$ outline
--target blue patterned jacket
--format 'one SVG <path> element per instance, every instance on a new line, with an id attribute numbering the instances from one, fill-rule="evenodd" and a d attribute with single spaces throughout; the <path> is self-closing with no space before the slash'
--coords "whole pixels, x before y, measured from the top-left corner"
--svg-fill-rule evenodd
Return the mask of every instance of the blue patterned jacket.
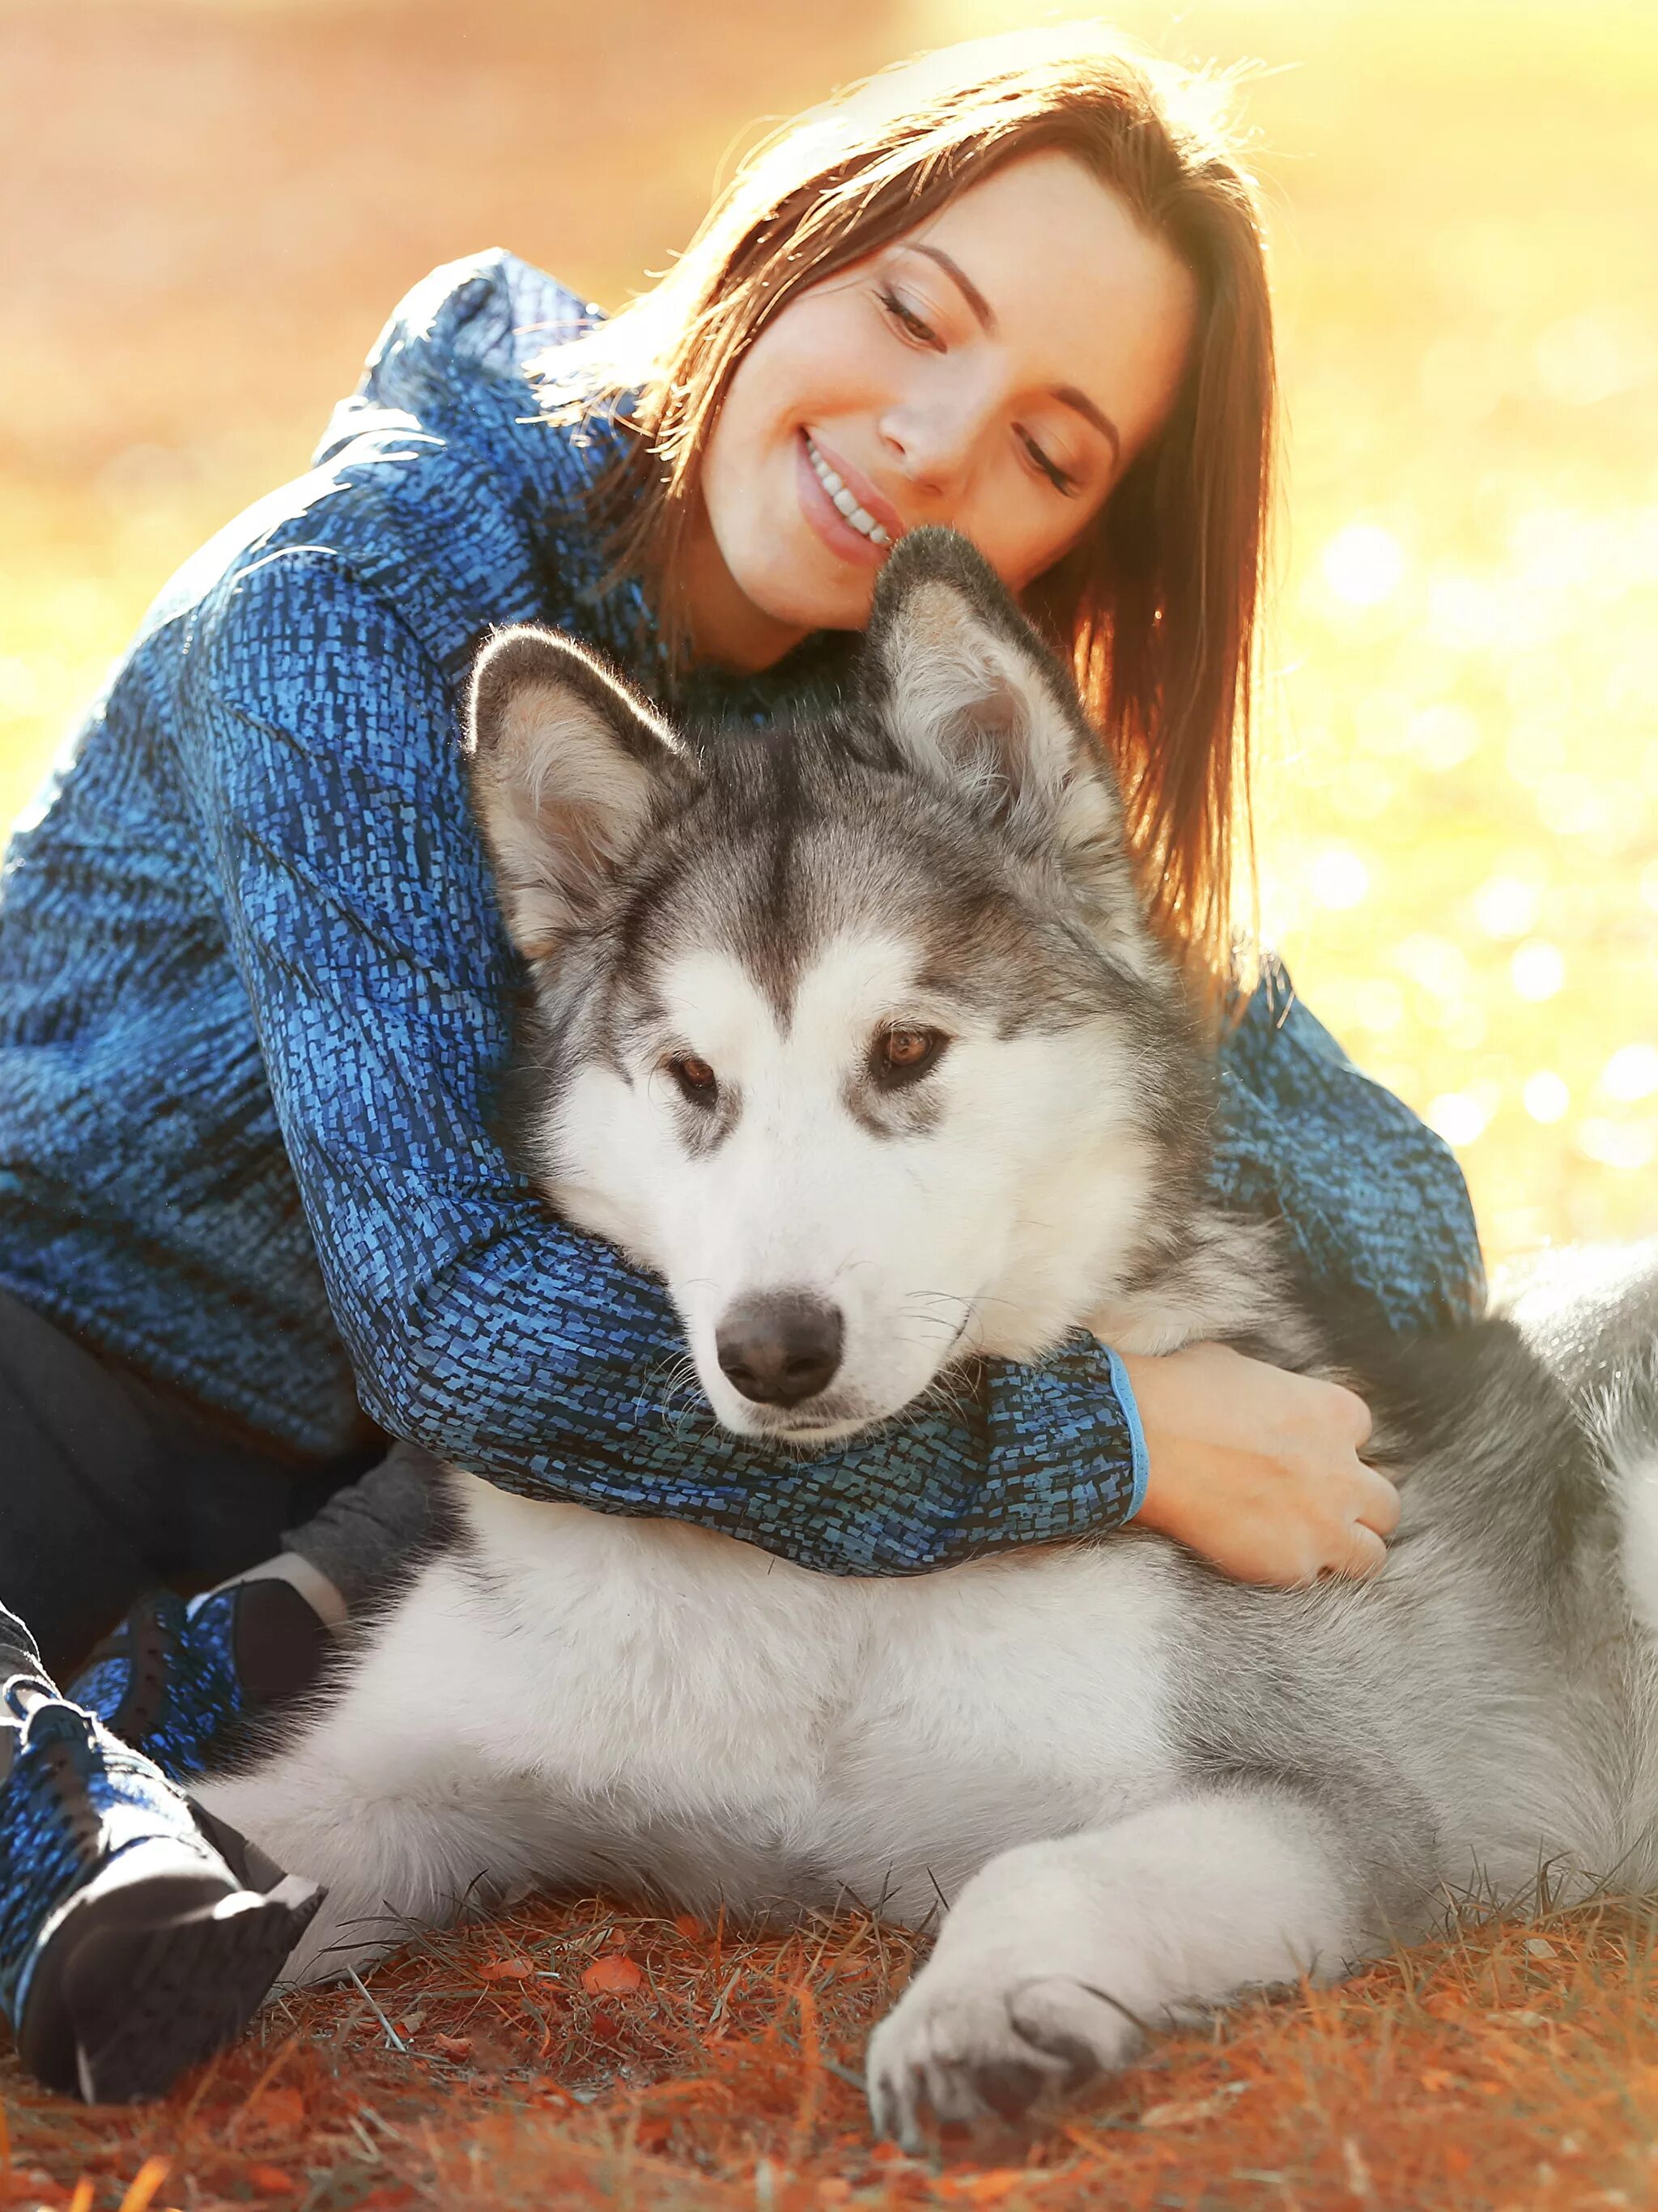
<path id="1" fill-rule="evenodd" d="M 489 1134 L 489 1102 L 519 974 L 500 925 L 462 777 L 456 715 L 476 642 L 491 625 L 537 619 L 585 636 L 658 690 L 663 670 L 647 605 L 631 583 L 604 594 L 581 499 L 614 432 L 580 436 L 540 422 L 525 362 L 593 313 L 531 268 L 499 253 L 440 270 L 404 303 L 307 475 L 234 522 L 169 585 L 8 852 L 0 908 L 0 1284 L 83 1338 L 307 1453 L 343 1449 L 361 1415 L 524 1493 L 703 1522 L 829 1572 L 895 1573 L 1121 1523 L 1139 1502 L 1145 1457 L 1121 1365 L 1080 1337 L 1039 1367 L 986 1362 L 953 1411 L 934 1407 L 808 1462 L 767 1455 L 660 1400 L 678 1331 L 661 1287 L 545 1215 Z M 1282 987 L 1261 991 L 1225 1049 L 1218 1182 L 1238 1203 L 1287 1215 L 1310 1279 L 1414 1330 L 1463 1315 L 1479 1291 L 1479 1251 L 1461 1176 L 1441 1143 L 1351 1063 Z M 762 679 L 703 679 L 691 704 L 756 714 L 838 648 L 811 641 Z"/>

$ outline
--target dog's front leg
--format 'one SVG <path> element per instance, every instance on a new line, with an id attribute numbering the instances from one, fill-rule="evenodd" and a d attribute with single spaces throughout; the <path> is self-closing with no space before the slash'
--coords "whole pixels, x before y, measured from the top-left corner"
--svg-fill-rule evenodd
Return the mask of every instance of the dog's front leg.
<path id="1" fill-rule="evenodd" d="M 1145 2035 L 1189 2007 L 1218 2003 L 1246 1989 L 1311 1976 L 1333 1979 L 1368 1948 L 1366 1897 L 1339 1820 L 1291 1789 L 1243 1783 L 1167 1800 L 1101 1830 L 1004 1851 L 969 1881 L 948 1913 L 933 1954 L 871 2042 L 867 2081 L 876 2128 L 914 2150 L 922 2144 L 926 2110 L 944 2123 L 1016 2118 L 1043 2093 L 1123 2065 Z"/>

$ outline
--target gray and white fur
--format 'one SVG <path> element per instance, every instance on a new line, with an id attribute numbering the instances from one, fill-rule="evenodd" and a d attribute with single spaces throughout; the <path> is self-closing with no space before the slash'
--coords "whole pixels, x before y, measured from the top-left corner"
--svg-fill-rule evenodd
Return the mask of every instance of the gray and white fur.
<path id="1" fill-rule="evenodd" d="M 504 633 L 481 658 L 471 716 L 477 807 L 535 996 L 513 1086 L 523 1156 L 552 1204 L 665 1279 L 714 1412 L 741 1434 L 811 1446 L 896 1414 L 967 1354 L 1032 1357 L 1081 1324 L 1126 1351 L 1222 1338 L 1365 1391 L 1405 1509 L 1385 1569 L 1374 1581 L 1275 1592 L 1233 1584 L 1149 1532 L 1005 1556 L 907 1581 L 822 1578 L 701 1529 L 524 1500 L 460 1472 L 449 1477 L 462 1533 L 355 1648 L 332 1693 L 273 1756 L 200 1788 L 207 1807 L 331 1893 L 294 1969 L 312 1976 L 374 1955 L 407 1925 L 524 1886 L 621 1887 L 680 1907 L 775 1915 L 859 1899 L 914 1925 L 949 1902 L 932 1955 L 872 2040 L 868 2079 L 876 2126 L 914 2145 L 932 2116 L 967 2121 L 1124 2063 L 1148 2031 L 1253 1986 L 1340 1972 L 1473 1898 L 1654 1886 L 1658 1866 L 1658 1251 L 1572 1256 L 1481 1324 L 1409 1347 L 1341 1341 L 1299 1304 L 1274 1231 L 1226 1217 L 1205 1194 L 1212 1071 L 1174 972 L 1146 927 L 1113 780 L 1064 673 L 963 541 L 926 531 L 904 539 L 884 570 L 853 696 L 789 729 L 701 737 L 671 730 L 577 647 L 530 629 Z"/>

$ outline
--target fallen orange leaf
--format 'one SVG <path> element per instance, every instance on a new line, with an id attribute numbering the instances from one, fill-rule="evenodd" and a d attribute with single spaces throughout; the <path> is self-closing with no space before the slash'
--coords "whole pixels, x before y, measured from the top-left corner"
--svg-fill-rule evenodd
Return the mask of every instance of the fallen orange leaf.
<path id="1" fill-rule="evenodd" d="M 587 1967 L 581 1976 L 582 1987 L 591 1994 L 629 1994 L 639 1989 L 644 1981 L 643 1972 L 638 1963 L 624 1953 L 612 1953 L 602 1956 Z"/>
<path id="2" fill-rule="evenodd" d="M 531 1977 L 535 1972 L 532 1961 L 521 1954 L 514 1954 L 505 1959 L 487 1962 L 478 1969 L 479 1978 L 488 1981 L 510 1978 L 519 1979 Z"/>
<path id="3" fill-rule="evenodd" d="M 960 2177 L 956 2183 L 956 2192 L 962 2200 L 972 2204 L 985 2204 L 997 2203 L 1029 2181 L 1031 2176 L 1022 2169 L 993 2169 L 978 2173 Z"/>
<path id="4" fill-rule="evenodd" d="M 264 2091 L 253 2099 L 246 2109 L 246 2119 L 257 2128 L 275 2133 L 302 2127 L 307 2118 L 306 2100 L 298 2089 L 278 2086 Z"/>
<path id="5" fill-rule="evenodd" d="M 695 1916 L 688 1913 L 677 1916 L 673 1922 L 673 1925 L 677 1933 L 688 1939 L 698 1939 L 706 1934 L 704 1924 Z"/>
<path id="6" fill-rule="evenodd" d="M 267 2164 L 256 2164 L 249 2169 L 246 2177 L 249 2185 L 261 2195 L 272 2196 L 295 2193 L 299 2185 L 294 2179 L 281 2168 Z"/>
<path id="7" fill-rule="evenodd" d="M 457 2058 L 464 2058 L 471 2053 L 473 2047 L 472 2038 L 449 2035 L 440 2033 L 434 2035 L 431 2039 L 434 2048 L 444 2055 Z"/>

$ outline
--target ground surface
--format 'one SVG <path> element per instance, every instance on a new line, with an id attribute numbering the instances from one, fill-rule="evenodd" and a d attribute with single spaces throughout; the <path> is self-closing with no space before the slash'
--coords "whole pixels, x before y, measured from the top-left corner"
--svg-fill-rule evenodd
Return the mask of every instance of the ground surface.
<path id="1" fill-rule="evenodd" d="M 1035 2142 L 951 2142 L 925 2163 L 870 2143 L 858 2084 L 864 2035 L 909 1966 L 909 1947 L 861 1921 L 844 1920 L 760 1944 L 690 1922 L 639 1921 L 600 1905 L 531 1913 L 462 1938 L 416 1948 L 356 1989 L 273 2007 L 244 2045 L 187 2081 L 160 2112 L 86 2112 L 7 2079 L 16 2203 L 64 2208 L 267 2205 L 330 2212 L 622 2205 L 643 2212 L 807 2212 L 845 2205 L 997 2205 L 1008 2212 L 1351 2207 L 1453 2212 L 1483 2207 L 1579 2212 L 1649 2203 L 1658 2191 L 1658 2014 L 1649 1918 L 1612 1907 L 1477 1931 L 1380 1966 L 1340 1988 L 1262 2002 L 1166 2044 L 1121 2081 L 1074 2101 Z"/>
<path id="2" fill-rule="evenodd" d="M 1658 1225 L 1658 272 L 1650 243 L 1658 167 L 1658 21 L 1649 4 L 1209 3 L 1117 13 L 1175 56 L 1269 64 L 1247 99 L 1273 206 L 1292 454 L 1260 810 L 1266 918 L 1309 998 L 1353 1050 L 1459 1145 L 1492 1252 Z M 629 2204 L 783 2207 L 920 2202 L 1030 2205 L 1600 2207 L 1658 2198 L 1658 2054 L 1645 1923 L 1613 1911 L 1483 1932 L 1181 2039 L 1076 2109 L 1040 2148 L 956 2154 L 936 2172 L 870 2153 L 852 2075 L 907 1951 L 854 1922 L 761 1946 L 589 1907 L 522 1920 L 412 1955 L 356 1990 L 307 1997 L 149 2115 L 83 2114 L 5 2079 L 15 2163 L 0 2201 L 106 2207 Z M 845 0 L 833 11 L 722 0 L 718 19 L 659 0 L 471 0 L 466 7 L 395 0 L 0 0 L 0 815 L 26 802 L 57 738 L 170 568 L 242 503 L 296 469 L 396 296 L 437 261 L 502 241 L 612 303 L 683 238 L 732 149 L 832 82 L 938 39 L 1066 11 L 966 0 Z"/>

